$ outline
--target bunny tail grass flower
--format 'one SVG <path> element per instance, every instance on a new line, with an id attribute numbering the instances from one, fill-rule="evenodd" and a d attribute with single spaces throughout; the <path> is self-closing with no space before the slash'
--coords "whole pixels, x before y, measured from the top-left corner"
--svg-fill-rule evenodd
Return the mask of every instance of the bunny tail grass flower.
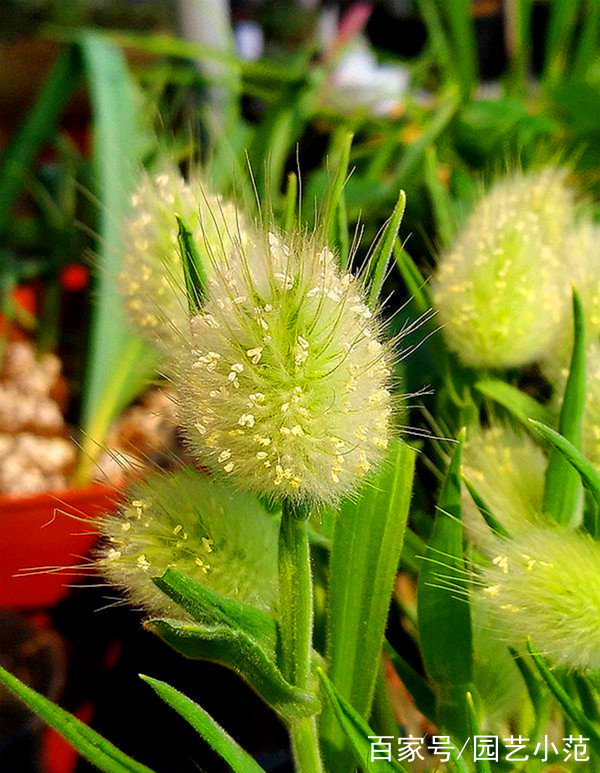
<path id="1" fill-rule="evenodd" d="M 160 577 L 169 568 L 174 568 L 221 594 L 267 610 L 274 608 L 277 591 L 277 552 L 278 524 L 252 496 L 228 491 L 204 474 L 191 469 L 183 469 L 176 472 L 157 474 L 133 486 L 129 498 L 116 515 L 107 515 L 99 521 L 100 531 L 104 538 L 96 558 L 96 567 L 111 583 L 125 591 L 133 603 L 153 615 L 185 618 L 185 613 L 155 586 L 153 578 Z"/>
<path id="2" fill-rule="evenodd" d="M 186 182 L 175 165 L 164 163 L 157 174 L 143 173 L 138 187 L 131 200 L 132 213 L 125 223 L 123 238 L 125 249 L 119 278 L 119 287 L 127 313 L 135 328 L 153 344 L 170 351 L 179 329 L 187 321 L 188 307 L 183 270 L 178 242 L 177 214 L 190 229 L 202 255 L 207 258 L 205 268 L 208 274 L 212 271 L 211 256 L 217 251 L 227 251 L 239 240 L 243 239 L 245 225 L 234 204 L 206 191 L 200 181 Z"/>
<path id="3" fill-rule="evenodd" d="M 600 544 L 588 536 L 577 532 L 535 528 L 511 540 L 503 540 L 490 568 L 483 570 L 481 578 L 481 594 L 493 615 L 497 630 L 505 632 L 512 641 L 529 639 L 556 664 L 583 670 L 596 670 L 600 667 Z"/>
<path id="4" fill-rule="evenodd" d="M 510 535 L 523 532 L 539 521 L 539 514 L 542 510 L 544 479 L 547 461 L 544 451 L 529 436 L 497 422 L 488 428 L 470 427 L 463 457 L 463 473 L 489 508 L 493 516 Z M 481 534 L 482 517 L 466 491 L 463 498 L 465 521 L 475 539 Z"/>
<path id="5" fill-rule="evenodd" d="M 563 240 L 574 221 L 574 193 L 565 185 L 566 170 L 550 167 L 538 172 L 516 174 L 498 183 L 479 202 L 454 246 L 442 259 L 434 283 L 433 293 L 448 344 L 466 364 L 476 367 L 505 368 L 521 366 L 541 358 L 553 343 L 568 306 L 569 294 L 568 267 L 563 258 Z"/>
<path id="6" fill-rule="evenodd" d="M 236 251 L 231 270 L 219 273 L 209 287 L 208 297 L 200 313 L 191 319 L 189 338 L 182 338 L 175 360 L 175 380 L 180 400 L 180 415 L 191 447 L 200 462 L 244 489 L 297 503 L 330 503 L 353 491 L 367 472 L 383 458 L 392 427 L 391 347 L 380 340 L 381 327 L 365 301 L 361 283 L 349 273 L 340 273 L 333 253 L 305 234 L 284 239 L 274 232 L 260 233 Z"/>

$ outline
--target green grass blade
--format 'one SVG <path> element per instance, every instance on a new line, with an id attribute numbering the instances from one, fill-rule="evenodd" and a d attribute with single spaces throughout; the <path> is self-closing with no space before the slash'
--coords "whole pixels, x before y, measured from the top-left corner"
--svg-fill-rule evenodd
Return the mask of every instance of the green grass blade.
<path id="1" fill-rule="evenodd" d="M 451 42 L 448 34 L 444 27 L 443 21 L 435 0 L 416 0 L 416 4 L 420 14 L 426 26 L 428 43 L 431 49 L 433 56 L 437 63 L 440 73 L 447 75 L 452 74 L 457 77 L 455 70 L 455 61 L 451 51 Z"/>
<path id="2" fill-rule="evenodd" d="M 201 307 L 206 291 L 207 278 L 202 258 L 199 253 L 191 231 L 179 215 L 175 215 L 178 226 L 178 243 L 181 256 L 189 309 L 191 314 L 195 314 Z"/>
<path id="3" fill-rule="evenodd" d="M 582 434 L 582 421 L 585 404 L 585 382 L 586 378 L 585 367 L 585 328 L 583 307 L 575 290 L 573 294 L 574 342 L 570 370 L 562 403 L 559 422 L 559 433 L 577 448 L 581 448 Z M 577 516 L 577 510 L 581 497 L 581 484 L 577 473 L 558 449 L 552 448 L 546 472 L 543 502 L 543 511 L 559 524 L 571 524 Z"/>
<path id="4" fill-rule="evenodd" d="M 587 0 L 583 9 L 581 29 L 573 57 L 573 62 L 570 75 L 573 80 L 583 81 L 591 65 L 595 63 L 597 59 L 600 40 L 600 0 Z"/>
<path id="5" fill-rule="evenodd" d="M 400 184 L 405 184 L 405 179 L 424 163 L 424 156 L 428 147 L 432 145 L 445 130 L 456 114 L 460 106 L 459 96 L 454 90 L 448 97 L 443 100 L 438 108 L 431 117 L 420 137 L 406 147 L 396 171 L 396 178 Z"/>
<path id="6" fill-rule="evenodd" d="M 481 735 L 480 730 L 479 723 L 475 709 L 472 693 L 468 691 L 467 696 L 467 701 L 469 717 L 469 726 L 470 730 L 469 737 L 474 738 Z M 476 773 L 491 773 L 490 761 L 480 758 L 474 761 L 475 769 Z"/>
<path id="7" fill-rule="evenodd" d="M 502 380 L 490 378 L 479 381 L 475 384 L 475 389 L 483 395 L 497 403 L 505 409 L 528 429 L 530 429 L 529 420 L 534 419 L 546 424 L 554 424 L 555 417 L 552 411 L 524 392 Z"/>
<path id="8" fill-rule="evenodd" d="M 440 697 L 438 722 L 454 736 L 464 740 L 468 735 L 468 712 L 466 702 L 466 693 L 472 680 L 472 639 L 470 609 L 468 598 L 468 583 L 463 553 L 463 530 L 461 518 L 461 463 L 465 434 L 464 429 L 460 434 L 443 485 L 432 531 L 418 583 L 418 622 L 422 656 L 426 672 L 439 685 Z"/>
<path id="9" fill-rule="evenodd" d="M 91 327 L 87 374 L 82 401 L 81 427 L 84 435 L 90 439 L 89 450 L 92 455 L 105 437 L 98 432 L 107 429 L 106 421 L 101 427 L 96 417 L 100 407 L 112 420 L 123 401 L 121 393 L 114 390 L 115 381 L 126 392 L 131 393 L 133 382 L 139 388 L 143 382 L 141 364 L 147 360 L 144 344 L 140 343 L 134 347 L 139 360 L 135 360 L 131 346 L 132 333 L 126 324 L 115 280 L 118 275 L 123 245 L 121 237 L 122 217 L 128 211 L 140 146 L 136 116 L 138 112 L 133 86 L 123 54 L 100 35 L 87 32 L 81 35 L 80 48 L 88 81 L 95 126 L 94 144 L 95 192 L 100 202 L 98 256 L 100 271 L 96 281 L 94 310 Z M 129 368 L 123 368 L 124 357 L 127 352 Z M 123 372 L 117 378 L 114 374 L 122 368 Z"/>
<path id="10" fill-rule="evenodd" d="M 377 740 L 378 736 L 369 726 L 365 720 L 341 694 L 332 683 L 319 668 L 318 672 L 334 715 L 349 744 L 356 762 L 365 773 L 390 773 L 394 771 L 406 773 L 406 769 L 395 758 L 394 754 L 395 750 L 392 748 L 389 761 L 385 759 L 371 760 L 371 740 Z M 341 773 L 342 768 L 327 768 Z"/>
<path id="11" fill-rule="evenodd" d="M 288 174 L 288 182 L 286 190 L 283 223 L 284 230 L 290 233 L 298 222 L 297 210 L 298 212 L 298 177 L 294 172 Z"/>
<path id="12" fill-rule="evenodd" d="M 464 483 L 472 499 L 483 519 L 490 529 L 495 533 L 504 537 L 509 537 L 509 534 L 499 521 L 494 516 L 490 509 L 473 484 L 465 478 L 463 478 Z"/>
<path id="13" fill-rule="evenodd" d="M 80 459 L 74 479 L 75 484 L 82 485 L 89 481 L 89 477 L 93 468 L 95 459 L 101 448 L 102 439 L 106 437 L 112 422 L 141 392 L 149 384 L 159 365 L 160 359 L 158 352 L 151 348 L 140 338 L 130 337 L 121 351 L 118 365 L 111 374 L 105 390 L 100 397 L 90 421 L 83 429 Z"/>
<path id="14" fill-rule="evenodd" d="M 412 487 L 416 451 L 398 440 L 392 447 L 389 460 L 377 477 L 365 485 L 358 497 L 343 503 L 336 524 L 330 563 L 330 589 L 328 611 L 328 634 L 327 655 L 330 677 L 339 693 L 364 718 L 369 716 L 394 580 L 401 552 Z M 349 750 L 331 712 L 327 712 L 322 724 L 322 734 L 327 743 L 330 768 L 342 773 L 348 763 Z"/>
<path id="15" fill-rule="evenodd" d="M 379 238 L 369 261 L 370 284 L 369 293 L 369 303 L 372 308 L 376 307 L 381 293 L 388 268 L 391 259 L 406 206 L 406 193 L 401 189 L 392 214 L 388 220 Z"/>
<path id="16" fill-rule="evenodd" d="M 390 659 L 396 671 L 402 682 L 410 694 L 418 710 L 428 719 L 434 723 L 436 714 L 436 700 L 434 691 L 427 683 L 423 677 L 415 671 L 412 667 L 387 641 L 384 641 L 384 651 Z"/>
<path id="17" fill-rule="evenodd" d="M 581 477 L 583 484 L 590 492 L 599 504 L 600 502 L 600 474 L 595 467 L 573 444 L 568 441 L 557 432 L 551 428 L 532 419 L 530 423 L 544 439 L 560 452 L 579 473 Z"/>
<path id="18" fill-rule="evenodd" d="M 548 720 L 548 714 L 547 714 L 549 695 L 542 680 L 532 669 L 526 661 L 516 650 L 509 648 L 510 653 L 523 678 L 534 712 L 534 725 L 530 733 L 532 743 L 537 740 L 544 726 L 544 722 Z"/>
<path id="19" fill-rule="evenodd" d="M 528 642 L 528 648 L 532 658 L 542 678 L 551 692 L 559 703 L 567 716 L 580 731 L 589 739 L 590 743 L 596 752 L 600 754 L 600 728 L 589 720 L 578 705 L 575 703 L 567 692 L 552 673 L 544 661 L 540 653 L 531 642 Z"/>
<path id="20" fill-rule="evenodd" d="M 317 79 L 310 77 L 301 82 L 289 85 L 283 90 L 279 99 L 266 113 L 260 124 L 255 128 L 249 150 L 249 161 L 256 179 L 256 187 L 263 207 L 268 212 L 277 208 L 285 165 L 293 149 L 294 145 L 300 138 L 316 104 Z"/>
<path id="21" fill-rule="evenodd" d="M 438 176 L 438 160 L 436 148 L 432 145 L 426 149 L 425 158 L 424 177 L 440 242 L 443 247 L 448 247 L 456 236 L 457 224 L 452 197 L 448 189 L 443 185 Z"/>
<path id="22" fill-rule="evenodd" d="M 326 191 L 324 207 L 320 219 L 320 224 L 325 239 L 329 244 L 339 246 L 339 234 L 335 232 L 338 221 L 338 211 L 343 204 L 344 194 L 344 187 L 348 178 L 350 154 L 353 138 L 353 133 L 344 130 L 333 137 L 330 153 L 330 162 L 334 165 L 335 173 Z M 343 265 L 345 266 L 345 259 Z"/>
<path id="23" fill-rule="evenodd" d="M 82 757 L 106 773 L 152 773 L 151 769 L 144 765 L 135 761 L 82 722 L 29 687 L 0 666 L 0 682 L 21 700 L 47 724 L 54 729 L 78 751 Z"/>
<path id="24" fill-rule="evenodd" d="M 145 627 L 157 635 L 178 653 L 190 659 L 205 660 L 223 665 L 240 675 L 273 710 L 289 722 L 317 714 L 321 707 L 317 696 L 311 692 L 299 689 L 287 681 L 274 661 L 274 654 L 267 652 L 263 646 L 241 629 L 237 629 L 229 625 L 207 625 L 187 623 L 168 619 L 152 619 L 146 622 Z"/>
<path id="25" fill-rule="evenodd" d="M 200 735 L 225 761 L 235 773 L 264 773 L 263 768 L 200 706 L 182 693 L 165 682 L 140 674 L 140 678 L 152 687 L 159 697 L 191 725 Z"/>
<path id="26" fill-rule="evenodd" d="M 266 646 L 274 652 L 278 635 L 275 621 L 268 613 L 232 598 L 222 596 L 204 585 L 173 569 L 168 569 L 162 577 L 155 578 L 154 582 L 160 589 L 196 620 L 213 625 L 226 625 L 243 631 L 253 639 Z"/>
<path id="27" fill-rule="evenodd" d="M 563 75 L 566 69 L 570 50 L 578 20 L 581 4 L 580 0 L 570 0 L 566 2 L 562 0 L 553 0 L 549 4 L 550 12 L 546 35 L 544 63 L 542 77 L 545 82 L 557 82 Z"/>
<path id="28" fill-rule="evenodd" d="M 60 56 L 42 89 L 41 95 L 30 111 L 25 121 L 7 147 L 1 161 L 0 188 L 0 235 L 4 234 L 8 224 L 10 211 L 39 150 L 43 144 L 53 133 L 59 117 L 81 80 L 81 59 L 77 47 L 69 47 Z"/>
<path id="29" fill-rule="evenodd" d="M 532 36 L 531 31 L 533 8 L 533 0 L 515 0 L 505 11 L 505 19 L 508 23 L 508 36 L 511 62 L 510 63 L 510 75 L 509 86 L 512 93 L 518 96 L 525 94 L 528 72 Z"/>
<path id="30" fill-rule="evenodd" d="M 477 47 L 471 0 L 446 0 L 443 4 L 445 11 L 447 24 L 452 42 L 452 50 L 456 63 L 456 67 L 463 97 L 468 99 L 474 88 L 477 77 Z"/>

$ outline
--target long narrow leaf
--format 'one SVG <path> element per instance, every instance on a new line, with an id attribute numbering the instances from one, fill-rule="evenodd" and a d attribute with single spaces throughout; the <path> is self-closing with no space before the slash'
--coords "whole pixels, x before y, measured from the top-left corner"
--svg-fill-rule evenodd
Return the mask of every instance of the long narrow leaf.
<path id="1" fill-rule="evenodd" d="M 434 692 L 421 675 L 417 673 L 407 661 L 386 641 L 384 643 L 384 650 L 391 661 L 402 682 L 410 694 L 417 708 L 425 717 L 431 721 L 435 721 L 436 711 L 436 701 Z"/>
<path id="2" fill-rule="evenodd" d="M 135 761 L 82 722 L 29 687 L 0 666 L 0 682 L 20 699 L 46 723 L 61 735 L 87 760 L 105 773 L 152 773 L 151 769 L 144 765 Z"/>
<path id="3" fill-rule="evenodd" d="M 505 17 L 508 28 L 508 45 L 511 64 L 511 77 L 509 82 L 512 92 L 518 95 L 524 94 L 526 85 L 531 44 L 532 39 L 531 30 L 534 0 L 513 0 L 515 1 L 506 7 Z"/>
<path id="4" fill-rule="evenodd" d="M 431 535 L 418 583 L 418 618 L 422 657 L 428 675 L 440 686 L 439 723 L 459 739 L 468 737 L 468 711 L 465 697 L 472 679 L 472 639 L 470 609 L 468 597 L 468 583 L 463 553 L 463 531 L 461 519 L 461 463 L 465 434 L 463 429 L 460 435 L 445 478 Z"/>
<path id="5" fill-rule="evenodd" d="M 555 416 L 548 408 L 517 388 L 499 379 L 488 378 L 475 383 L 475 389 L 507 410 L 529 430 L 529 420 L 533 418 L 546 424 L 554 423 Z"/>
<path id="6" fill-rule="evenodd" d="M 452 42 L 452 52 L 455 59 L 463 97 L 467 98 L 471 93 L 474 87 L 477 75 L 477 47 L 471 0 L 446 0 L 442 5 L 445 11 L 447 24 Z"/>
<path id="7" fill-rule="evenodd" d="M 372 700 L 394 580 L 401 552 L 412 487 L 416 451 L 400 441 L 394 445 L 387 465 L 378 476 L 365 487 L 358 498 L 344 502 L 336 524 L 330 563 L 330 592 L 328 612 L 328 646 L 329 676 L 341 696 L 350 703 L 361 716 L 368 717 Z M 327 741 L 330 769 L 342 773 L 348 763 L 348 749 L 330 711 L 324 718 L 322 732 Z"/>
<path id="8" fill-rule="evenodd" d="M 104 438 L 96 433 L 108 425 L 99 427 L 95 417 L 101 404 L 111 420 L 122 402 L 120 392 L 111 387 L 116 371 L 124 367 L 122 378 L 117 379 L 124 390 L 128 390 L 132 378 L 139 387 L 151 374 L 144 372 L 147 348 L 140 342 L 125 362 L 124 357 L 132 337 L 125 320 L 115 280 L 119 272 L 122 250 L 121 228 L 123 215 L 127 212 L 140 148 L 136 119 L 138 113 L 133 86 L 123 54 L 99 34 L 86 32 L 80 35 L 80 47 L 88 82 L 94 117 L 94 158 L 96 193 L 100 202 L 98 257 L 100 269 L 96 284 L 95 303 L 91 327 L 87 374 L 82 403 L 81 426 L 85 437 L 90 439 L 87 451 L 91 457 Z"/>
<path id="9" fill-rule="evenodd" d="M 600 753 L 600 727 L 590 722 L 579 706 L 577 706 L 563 687 L 549 669 L 542 657 L 540 653 L 531 642 L 528 642 L 528 648 L 532 658 L 542 678 L 569 718 L 580 731 L 584 733 L 597 753 Z"/>
<path id="10" fill-rule="evenodd" d="M 43 88 L 40 96 L 28 115 L 25 121 L 9 144 L 2 157 L 0 180 L 0 234 L 4 234 L 8 221 L 9 214 L 17 196 L 23 186 L 23 182 L 42 144 L 52 135 L 59 117 L 79 83 L 81 78 L 81 59 L 77 47 L 69 47 L 59 58 Z"/>
<path id="11" fill-rule="evenodd" d="M 396 759 L 392 748 L 389 759 L 376 758 L 372 751 L 373 750 L 372 741 L 377 742 L 379 738 L 357 711 L 343 698 L 333 683 L 327 678 L 323 672 L 319 669 L 318 673 L 326 692 L 329 703 L 332 708 L 333 713 L 349 744 L 357 764 L 367 773 L 392 773 L 392 771 L 407 771 Z M 339 773 L 341 768 L 328 768 Z"/>
<path id="12" fill-rule="evenodd" d="M 369 262 L 370 267 L 371 281 L 369 292 L 369 302 L 372 307 L 376 306 L 381 292 L 400 226 L 406 206 L 406 193 L 401 189 L 393 211 L 379 239 Z"/>
<path id="13" fill-rule="evenodd" d="M 318 698 L 312 693 L 298 689 L 286 680 L 268 652 L 262 646 L 243 631 L 226 625 L 201 625 L 183 623 L 179 621 L 166 619 L 151 619 L 146 624 L 146 628 L 154 632 L 176 651 L 188 658 L 206 660 L 219 663 L 239 673 L 274 711 L 289 721 L 317 714 L 320 708 Z"/>
<path id="14" fill-rule="evenodd" d="M 321 225 L 324 236 L 330 244 L 336 244 L 338 240 L 336 232 L 336 225 L 339 209 L 343 206 L 344 188 L 348 175 L 350 152 L 353 139 L 353 133 L 344 130 L 340 135 L 334 137 L 331 154 L 332 160 L 335 165 L 335 173 L 327 190 L 324 207 L 321 219 Z M 343 265 L 345 266 L 347 256 L 341 256 Z"/>
<path id="15" fill-rule="evenodd" d="M 586 398 L 585 389 L 585 326 L 583 309 L 576 291 L 573 292 L 574 342 L 570 370 L 563 398 L 559 422 L 559 433 L 577 448 L 581 448 L 582 434 L 582 421 Z M 543 511 L 559 524 L 568 524 L 573 522 L 577 515 L 577 507 L 581 498 L 581 483 L 576 472 L 558 449 L 552 448 L 546 472 L 543 502 Z"/>
<path id="16" fill-rule="evenodd" d="M 215 751 L 223 758 L 235 773 L 264 773 L 263 768 L 198 704 L 165 682 L 140 674 L 141 679 L 151 686 L 160 698 L 188 722 Z"/>
<path id="17" fill-rule="evenodd" d="M 574 81 L 583 81 L 587 74 L 589 67 L 596 61 L 600 39 L 600 0 L 586 0 L 582 15 L 581 29 L 573 57 L 573 63 L 570 75 Z"/>
<path id="18" fill-rule="evenodd" d="M 600 474 L 595 467 L 573 444 L 568 441 L 557 432 L 551 428 L 543 424 L 532 419 L 530 423 L 544 439 L 560 452 L 579 473 L 584 485 L 594 497 L 600 505 Z"/>
<path id="19" fill-rule="evenodd" d="M 234 599 L 222 596 L 184 574 L 173 569 L 168 569 L 163 576 L 155 579 L 155 584 L 197 621 L 213 624 L 224 624 L 243 631 L 255 640 L 275 651 L 277 640 L 277 626 L 271 615 L 257 608 Z"/>

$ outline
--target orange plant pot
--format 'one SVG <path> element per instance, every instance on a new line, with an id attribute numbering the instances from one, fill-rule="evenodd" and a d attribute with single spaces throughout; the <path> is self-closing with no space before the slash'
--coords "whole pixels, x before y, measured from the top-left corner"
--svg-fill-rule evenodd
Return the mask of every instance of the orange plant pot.
<path id="1" fill-rule="evenodd" d="M 74 567 L 83 563 L 97 539 L 99 533 L 93 520 L 104 512 L 114 510 L 119 497 L 115 489 L 105 485 L 95 484 L 88 486 L 23 498 L 0 497 L 0 606 L 15 609 L 37 609 L 51 607 L 67 595 L 70 584 L 77 580 L 76 571 L 51 571 L 57 567 Z"/>

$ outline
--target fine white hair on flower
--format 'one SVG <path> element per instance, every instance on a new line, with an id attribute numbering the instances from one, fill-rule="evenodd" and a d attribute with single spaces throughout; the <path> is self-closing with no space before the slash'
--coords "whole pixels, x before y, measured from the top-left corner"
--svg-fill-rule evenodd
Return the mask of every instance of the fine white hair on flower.
<path id="1" fill-rule="evenodd" d="M 205 260 L 204 269 L 209 276 L 213 270 L 213 258 L 215 254 L 228 253 L 236 243 L 244 238 L 245 228 L 242 216 L 233 203 L 211 193 L 199 179 L 185 180 L 175 165 L 163 162 L 157 173 L 143 172 L 131 202 L 131 215 L 125 220 L 123 236 L 124 252 L 118 280 L 126 311 L 136 330 L 152 343 L 169 352 L 180 328 L 187 322 L 188 304 L 178 238 L 176 215 L 180 216 L 191 232 L 201 255 Z"/>
<path id="2" fill-rule="evenodd" d="M 175 569 L 219 594 L 268 610 L 273 610 L 277 593 L 277 569 L 276 565 L 278 525 L 277 518 L 267 512 L 253 496 L 225 489 L 204 473 L 191 469 L 182 469 L 172 473 L 158 473 L 134 485 L 126 501 L 115 515 L 106 515 L 98 521 L 103 539 L 96 555 L 95 566 L 112 584 L 124 590 L 133 604 L 154 615 L 187 618 L 187 614 L 155 585 L 153 578 L 161 577 L 169 568 Z"/>
<path id="3" fill-rule="evenodd" d="M 273 232 L 258 232 L 237 251 L 227 270 L 217 272 L 201 312 L 191 319 L 188 337 L 182 337 L 175 359 L 174 378 L 180 401 L 180 416 L 189 444 L 199 461 L 243 488 L 266 495 L 298 501 L 333 502 L 353 491 L 368 471 L 382 459 L 390 436 L 392 417 L 391 371 L 392 363 L 391 345 L 382 340 L 380 324 L 366 302 L 361 282 L 351 274 L 340 272 L 334 254 L 315 239 L 302 234 L 285 238 Z"/>
<path id="4" fill-rule="evenodd" d="M 448 344 L 466 364 L 477 367 L 505 368 L 522 366 L 542 358 L 552 345 L 565 319 L 569 301 L 571 269 L 564 255 L 564 238 L 573 226 L 575 214 L 574 192 L 566 185 L 565 169 L 550 167 L 540 171 L 515 174 L 499 182 L 479 201 L 454 245 L 442 258 L 433 285 L 433 295 Z"/>
<path id="5" fill-rule="evenodd" d="M 496 553 L 489 568 L 483 570 L 478 582 L 480 596 L 492 615 L 496 630 L 513 643 L 529 639 L 555 663 L 583 670 L 600 668 L 600 576 L 598 570 L 600 563 L 600 544 L 587 535 L 567 530 L 534 528 L 514 539 L 499 540 Z"/>

